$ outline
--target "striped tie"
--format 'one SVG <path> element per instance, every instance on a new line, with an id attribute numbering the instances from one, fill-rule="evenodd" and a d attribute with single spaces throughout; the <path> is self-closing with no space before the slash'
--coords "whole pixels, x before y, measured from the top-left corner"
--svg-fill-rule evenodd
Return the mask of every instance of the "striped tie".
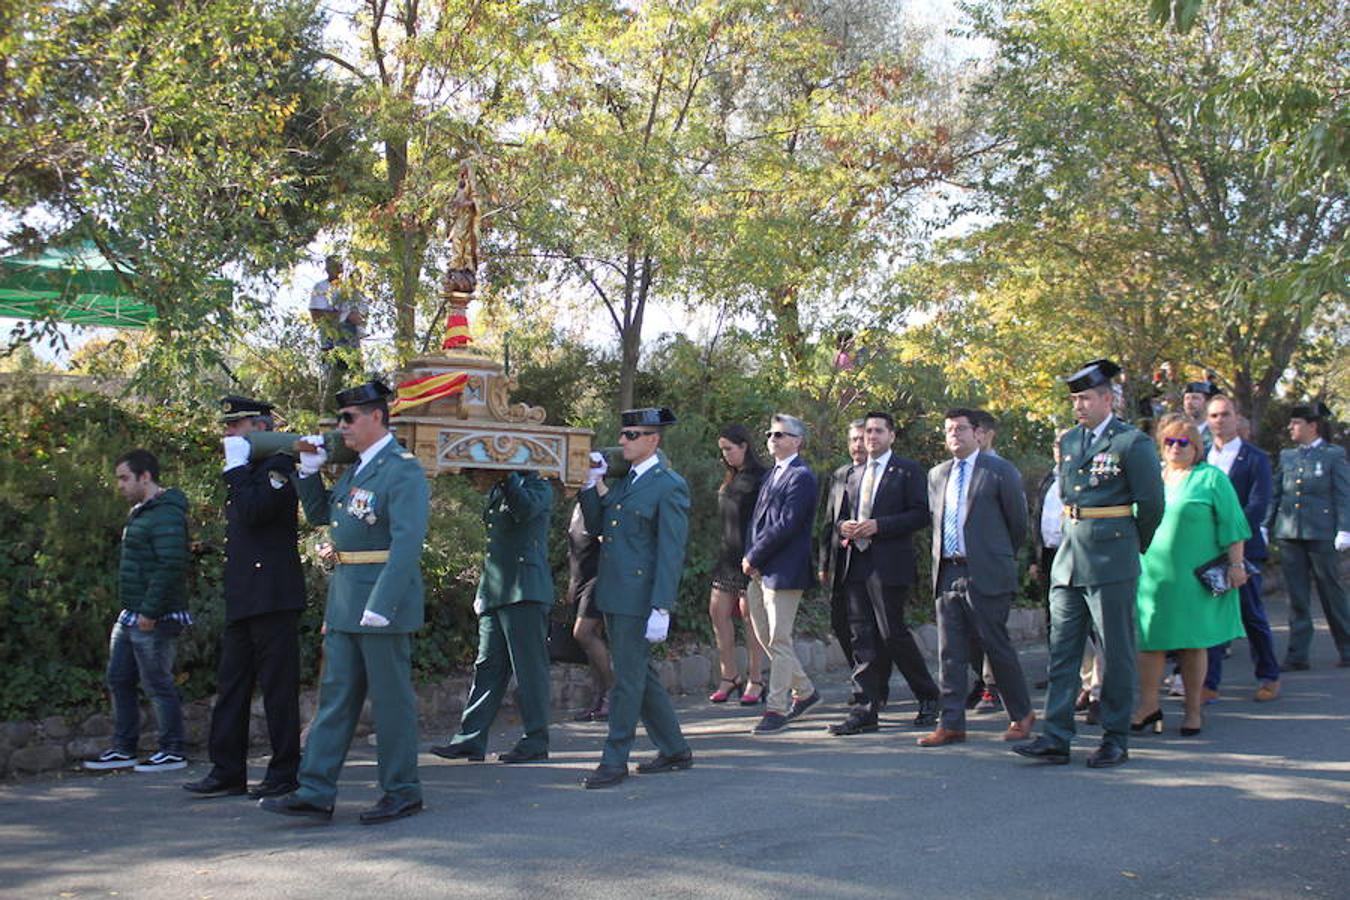
<path id="1" fill-rule="evenodd" d="M 944 510 L 943 523 L 943 557 L 955 557 L 959 555 L 958 536 L 960 511 L 964 502 L 965 472 L 965 460 L 957 460 L 957 497 L 955 503 L 948 504 Z"/>

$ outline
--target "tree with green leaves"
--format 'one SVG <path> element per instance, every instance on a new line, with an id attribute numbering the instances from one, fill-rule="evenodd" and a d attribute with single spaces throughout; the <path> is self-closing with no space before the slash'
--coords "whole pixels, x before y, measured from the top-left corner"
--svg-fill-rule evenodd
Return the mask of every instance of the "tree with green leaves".
<path id="1" fill-rule="evenodd" d="M 969 110 L 994 148 L 972 173 L 979 188 L 977 207 L 991 222 L 943 248 L 940 266 L 914 275 L 936 300 L 927 331 L 951 358 L 950 368 L 1003 386 L 1006 397 L 1049 408 L 1052 375 L 1095 355 L 1118 355 L 1137 379 L 1165 360 L 1200 374 L 1212 368 L 1258 423 L 1278 384 L 1299 362 L 1326 310 L 1345 310 L 1347 183 L 1343 161 L 1315 177 L 1287 142 L 1293 130 L 1270 117 L 1248 115 L 1245 107 L 1260 84 L 1302 101 L 1287 114 L 1301 124 L 1343 117 L 1338 77 L 1345 9 L 1331 1 L 1212 4 L 1185 35 L 1150 28 L 1140 4 L 1126 0 L 1001 0 L 967 7 L 976 31 L 996 44 L 993 66 L 971 96 Z"/>
<path id="2" fill-rule="evenodd" d="M 289 266 L 313 236 L 346 184 L 352 128 L 342 114 L 342 98 L 320 70 L 318 38 L 322 23 L 314 0 L 90 0 L 80 3 L 3 0 L 0 52 L 0 212 L 21 226 L 4 239 L 11 251 L 65 238 L 92 240 L 122 274 L 131 290 L 155 304 L 155 355 L 150 367 L 163 373 L 165 386 L 182 383 L 181 374 L 213 362 L 238 325 L 239 311 L 265 311 L 269 298 L 247 290 L 236 296 L 220 287 L 222 274 L 250 283 Z M 19 334 L 20 341 L 55 336 L 55 322 L 46 320 Z"/>

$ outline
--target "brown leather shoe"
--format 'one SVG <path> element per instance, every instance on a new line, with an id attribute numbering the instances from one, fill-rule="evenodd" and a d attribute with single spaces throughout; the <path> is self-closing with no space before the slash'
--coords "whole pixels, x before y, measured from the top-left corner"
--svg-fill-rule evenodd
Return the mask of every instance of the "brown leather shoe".
<path id="1" fill-rule="evenodd" d="M 1260 702 L 1266 702 L 1275 700 L 1280 695 L 1280 682 L 1277 680 L 1273 681 L 1264 681 L 1260 683 L 1254 695 L 1253 700 Z"/>
<path id="2" fill-rule="evenodd" d="M 1003 735 L 1003 741 L 1017 741 L 1030 739 L 1032 735 L 1032 729 L 1036 720 L 1035 712 L 1029 712 L 1022 720 L 1012 722 Z"/>
<path id="3" fill-rule="evenodd" d="M 1220 691 L 1206 687 L 1202 689 L 1202 697 L 1204 703 L 1214 702 L 1220 699 Z"/>
<path id="4" fill-rule="evenodd" d="M 917 745 L 925 747 L 937 747 L 949 744 L 966 742 L 966 731 L 949 730 L 939 725 L 933 732 L 917 739 Z"/>

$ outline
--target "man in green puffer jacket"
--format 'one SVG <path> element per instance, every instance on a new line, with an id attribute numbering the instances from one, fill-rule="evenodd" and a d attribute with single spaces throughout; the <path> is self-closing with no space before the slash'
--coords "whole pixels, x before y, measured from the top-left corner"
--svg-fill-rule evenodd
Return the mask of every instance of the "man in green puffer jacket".
<path id="1" fill-rule="evenodd" d="M 123 607 L 112 629 L 107 681 L 113 702 L 115 729 L 112 747 L 84 763 L 86 769 L 105 770 L 133 767 L 138 772 L 157 772 L 186 768 L 181 701 L 174 681 L 173 667 L 177 638 L 192 621 L 187 609 L 186 575 L 189 556 L 186 496 L 179 490 L 158 485 L 159 463 L 152 453 L 138 448 L 117 458 L 115 470 L 119 492 L 132 506 L 123 530 L 118 589 Z M 138 763 L 136 755 L 140 735 L 138 681 L 152 699 L 159 728 L 159 752 Z"/>

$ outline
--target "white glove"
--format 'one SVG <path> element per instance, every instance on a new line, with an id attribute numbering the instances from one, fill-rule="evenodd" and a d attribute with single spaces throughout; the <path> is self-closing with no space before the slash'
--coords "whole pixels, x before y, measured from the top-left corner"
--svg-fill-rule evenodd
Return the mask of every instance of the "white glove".
<path id="1" fill-rule="evenodd" d="M 1334 540 L 1334 546 L 1336 551 L 1343 551 L 1350 548 L 1350 531 L 1338 531 Z"/>
<path id="2" fill-rule="evenodd" d="M 654 644 L 665 640 L 669 629 L 669 612 L 663 609 L 654 608 L 651 612 L 647 623 L 645 637 L 648 642 Z"/>
<path id="3" fill-rule="evenodd" d="M 480 596 L 476 596 L 472 607 L 475 614 L 481 616 L 485 613 L 486 608 L 484 599 Z"/>
<path id="4" fill-rule="evenodd" d="M 606 473 L 608 468 L 608 464 L 604 454 L 596 451 L 591 451 L 589 455 L 591 464 L 583 489 L 589 489 L 595 487 L 601 480 Z"/>
<path id="5" fill-rule="evenodd" d="M 1270 540 L 1269 532 L 1266 526 L 1260 526 L 1260 531 L 1263 541 L 1268 544 Z"/>
<path id="6" fill-rule="evenodd" d="M 227 436 L 222 439 L 225 460 L 224 471 L 229 471 L 247 464 L 251 449 L 248 441 L 243 436 Z"/>
<path id="7" fill-rule="evenodd" d="M 372 627 L 381 628 L 389 626 L 390 622 L 387 618 L 379 614 L 369 610 L 364 610 L 358 625 L 365 627 Z"/>
<path id="8" fill-rule="evenodd" d="M 302 476 L 312 475 L 318 472 L 325 462 L 328 454 L 324 448 L 324 441 L 322 435 L 309 435 L 302 438 L 303 441 L 317 448 L 314 452 L 301 451 L 299 470 Z"/>

